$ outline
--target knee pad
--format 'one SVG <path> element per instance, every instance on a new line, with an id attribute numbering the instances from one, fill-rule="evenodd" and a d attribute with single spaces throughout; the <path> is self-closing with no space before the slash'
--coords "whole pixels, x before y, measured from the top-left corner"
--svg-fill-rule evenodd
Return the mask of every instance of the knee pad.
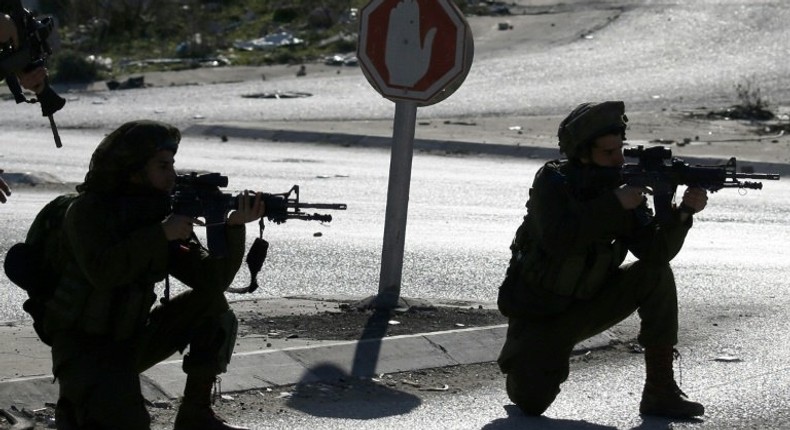
<path id="1" fill-rule="evenodd" d="M 216 375 L 227 371 L 227 366 L 231 359 L 237 337 L 238 321 L 231 309 L 207 321 L 203 325 L 204 329 L 199 331 L 209 335 L 191 342 L 189 353 L 184 357 L 183 370 L 187 373 L 202 373 Z"/>
<path id="2" fill-rule="evenodd" d="M 232 310 L 228 310 L 220 316 L 220 328 L 224 335 L 224 342 L 221 344 L 218 355 L 218 360 L 222 373 L 227 372 L 227 366 L 230 361 L 234 350 L 237 337 L 238 327 L 238 321 Z"/>

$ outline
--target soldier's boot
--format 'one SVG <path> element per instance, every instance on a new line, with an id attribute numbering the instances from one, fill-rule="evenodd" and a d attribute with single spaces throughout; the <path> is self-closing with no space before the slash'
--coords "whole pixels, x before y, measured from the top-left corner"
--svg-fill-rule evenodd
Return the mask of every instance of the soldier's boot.
<path id="1" fill-rule="evenodd" d="M 675 418 L 689 418 L 704 415 L 704 408 L 702 404 L 688 400 L 688 396 L 680 389 L 674 379 L 673 370 L 673 361 L 678 353 L 672 346 L 645 347 L 646 379 L 639 410 L 641 414 Z"/>
<path id="2" fill-rule="evenodd" d="M 249 430 L 249 428 L 230 425 L 226 420 L 216 414 L 211 407 L 211 393 L 215 379 L 215 377 L 202 375 L 188 374 L 183 399 L 175 420 L 174 430 Z"/>

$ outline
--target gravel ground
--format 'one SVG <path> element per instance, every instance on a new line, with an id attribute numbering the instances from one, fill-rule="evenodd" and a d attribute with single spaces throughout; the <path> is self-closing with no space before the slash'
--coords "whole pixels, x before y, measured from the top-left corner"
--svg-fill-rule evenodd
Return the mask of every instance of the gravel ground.
<path id="1" fill-rule="evenodd" d="M 340 311 L 326 311 L 306 318 L 301 315 L 266 317 L 251 313 L 239 315 L 241 337 L 247 333 L 267 333 L 282 338 L 295 337 L 319 340 L 354 340 L 440 331 L 464 328 L 489 326 L 507 323 L 507 319 L 494 309 L 451 307 L 435 307 L 428 309 L 411 309 L 405 312 L 395 313 L 384 313 L 369 311 L 358 311 L 347 305 L 340 305 Z"/>

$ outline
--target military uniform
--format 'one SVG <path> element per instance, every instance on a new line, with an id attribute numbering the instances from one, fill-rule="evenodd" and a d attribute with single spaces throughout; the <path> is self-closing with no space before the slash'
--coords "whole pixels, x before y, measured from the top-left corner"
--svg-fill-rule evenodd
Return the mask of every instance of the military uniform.
<path id="1" fill-rule="evenodd" d="M 668 263 L 680 249 L 691 224 L 678 222 L 658 228 L 649 218 L 647 208 L 629 212 L 622 208 L 610 187 L 597 187 L 579 183 L 586 168 L 570 162 L 553 161 L 545 165 L 536 175 L 527 205 L 528 211 L 512 245 L 513 255 L 506 282 L 513 284 L 513 303 L 520 304 L 518 314 L 511 318 L 506 341 L 498 362 L 508 377 L 508 390 L 517 405 L 527 396 L 536 404 L 526 407 L 539 414 L 550 405 L 568 375 L 568 360 L 575 344 L 607 329 L 624 319 L 638 309 L 642 320 L 639 341 L 643 344 L 675 344 L 677 340 L 677 303 L 674 279 Z M 629 249 L 638 258 L 638 262 L 620 267 Z"/>
<path id="2" fill-rule="evenodd" d="M 676 285 L 669 263 L 680 250 L 692 221 L 681 222 L 676 209 L 673 221 L 658 226 L 645 203 L 633 210 L 625 210 L 613 191 L 620 185 L 619 170 L 580 162 L 577 157 L 547 162 L 537 173 L 530 189 L 526 215 L 511 245 L 512 257 L 498 300 L 499 307 L 509 318 L 507 337 L 498 360 L 501 370 L 507 374 L 506 387 L 510 399 L 527 414 L 540 415 L 552 404 L 568 376 L 570 355 L 576 344 L 613 326 L 636 311 L 642 320 L 638 340 L 643 346 L 677 344 L 678 320 Z M 623 108 L 621 101 L 618 105 L 592 106 L 603 111 L 598 117 L 600 125 L 589 117 L 589 105 L 583 105 L 574 112 L 582 112 L 583 120 L 571 116 L 562 123 L 584 123 L 584 129 L 560 130 L 561 145 L 564 132 L 585 141 L 620 128 L 624 131 Z M 622 265 L 629 250 L 638 261 Z"/>
<path id="3" fill-rule="evenodd" d="M 235 342 L 237 322 L 224 295 L 240 266 L 244 251 L 245 229 L 243 225 L 225 227 L 229 253 L 223 258 L 212 258 L 195 239 L 179 244 L 167 241 L 161 223 L 169 211 L 169 195 L 126 185 L 117 194 L 105 189 L 111 181 L 105 173 L 121 170 L 128 161 L 114 165 L 101 157 L 103 153 L 115 158 L 124 150 L 103 143 L 94 154 L 91 168 L 79 196 L 69 207 L 64 221 L 63 272 L 53 298 L 47 305 L 45 328 L 52 338 L 53 373 L 61 385 L 56 414 L 58 429 L 149 429 L 150 420 L 140 388 L 140 373 L 189 346 L 182 366 L 188 377 L 212 383 L 216 375 L 226 370 Z M 152 308 L 156 301 L 155 284 L 165 279 L 169 274 L 191 288 Z M 142 129 L 155 128 L 162 125 L 144 123 Z M 135 160 L 127 167 L 134 169 L 141 160 Z"/>

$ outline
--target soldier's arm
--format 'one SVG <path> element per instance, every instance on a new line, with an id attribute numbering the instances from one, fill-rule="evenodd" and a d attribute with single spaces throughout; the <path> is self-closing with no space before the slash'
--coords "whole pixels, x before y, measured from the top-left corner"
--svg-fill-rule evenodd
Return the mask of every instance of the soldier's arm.
<path id="1" fill-rule="evenodd" d="M 218 289 L 225 290 L 232 282 L 241 265 L 244 253 L 244 248 L 246 236 L 244 225 L 228 225 L 226 227 L 227 255 L 221 258 L 212 257 L 196 242 L 192 242 L 185 248 L 172 250 L 170 254 L 171 261 L 170 272 L 175 278 L 194 289 Z"/>
<path id="2" fill-rule="evenodd" d="M 628 248 L 637 259 L 660 263 L 666 263 L 672 260 L 681 250 L 688 232 L 694 222 L 691 217 L 682 218 L 682 212 L 673 208 L 672 218 L 670 222 L 660 225 L 654 220 L 648 225 L 635 229 L 633 235 L 627 238 L 626 243 Z"/>

